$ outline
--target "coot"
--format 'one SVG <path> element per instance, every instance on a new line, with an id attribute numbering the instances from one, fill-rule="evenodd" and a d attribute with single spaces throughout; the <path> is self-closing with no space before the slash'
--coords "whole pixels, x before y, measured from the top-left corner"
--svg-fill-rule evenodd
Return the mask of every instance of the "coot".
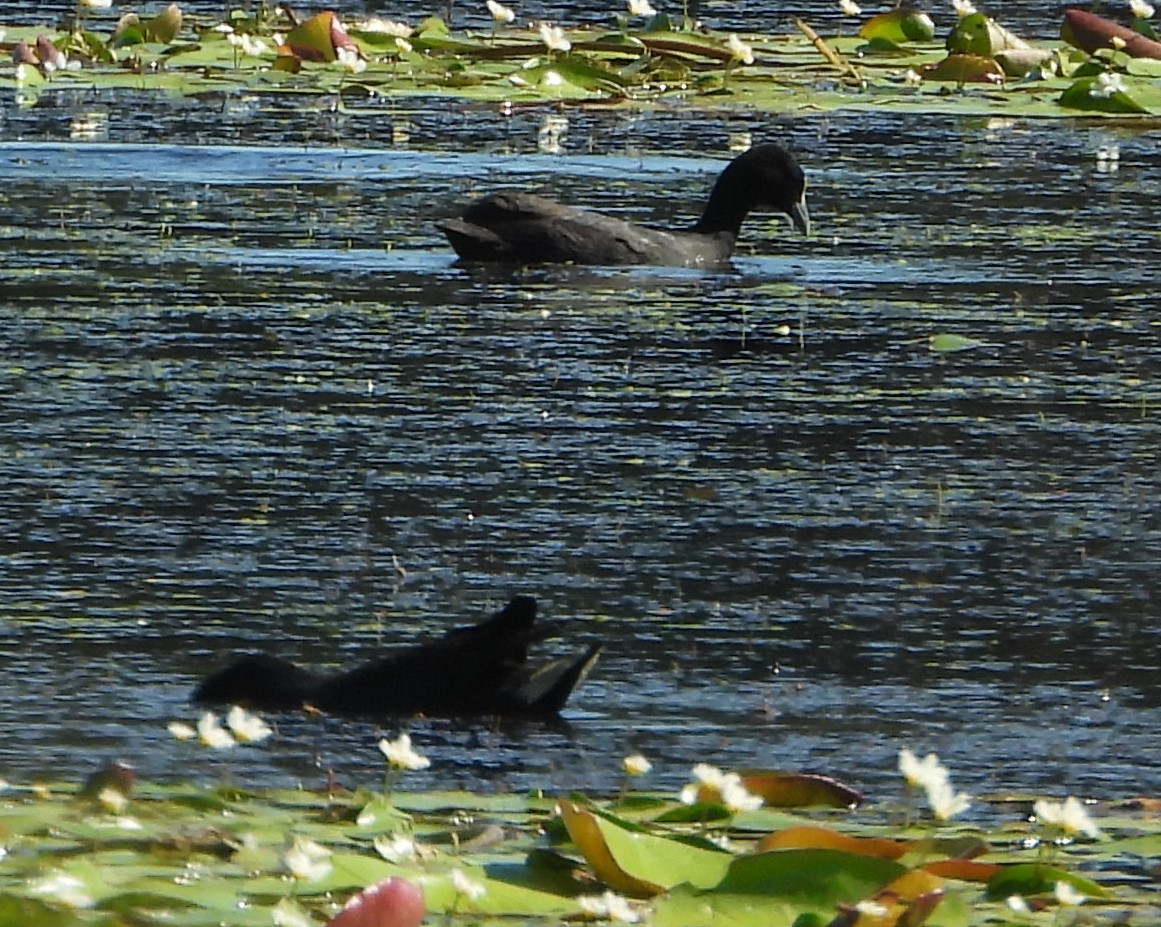
<path id="1" fill-rule="evenodd" d="M 266 654 L 251 654 L 210 675 L 195 689 L 193 700 L 200 703 L 237 704 L 256 710 L 290 710 L 307 706 L 344 717 L 373 717 L 393 714 L 468 715 L 554 715 L 561 710 L 573 690 L 595 662 L 601 648 L 596 643 L 578 653 L 535 666 L 527 663 L 529 645 L 560 630 L 560 623 L 535 624 L 537 605 L 533 597 L 520 596 L 480 625 L 455 629 L 435 641 L 402 649 L 350 671 L 333 675 L 318 674 Z"/>
<path id="2" fill-rule="evenodd" d="M 709 266 L 724 263 L 732 255 L 741 224 L 752 209 L 766 207 L 786 213 L 800 233 L 809 234 L 810 222 L 805 200 L 806 178 L 793 156 L 777 144 L 756 145 L 730 162 L 717 179 L 701 219 L 688 230 L 672 232 L 636 225 L 607 215 L 565 206 L 532 194 L 516 192 L 497 192 L 472 203 L 460 218 L 438 222 L 460 259 L 468 262 L 537 263 L 569 263 L 593 265 L 648 265 Z"/>

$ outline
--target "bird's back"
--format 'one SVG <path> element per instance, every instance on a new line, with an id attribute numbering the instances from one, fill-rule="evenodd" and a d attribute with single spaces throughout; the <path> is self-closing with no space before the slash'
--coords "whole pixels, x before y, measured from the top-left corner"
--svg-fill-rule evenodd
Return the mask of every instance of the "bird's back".
<path id="1" fill-rule="evenodd" d="M 572 263 L 590 265 L 615 265 L 638 264 L 680 265 L 721 262 L 728 258 L 733 242 L 723 243 L 720 251 L 701 235 L 693 242 L 690 235 L 679 235 L 635 225 L 610 216 L 562 205 L 535 195 L 516 192 L 502 192 L 484 197 L 468 207 L 461 218 L 445 220 L 439 223 L 459 257 L 466 261 L 504 261 L 514 263 Z"/>

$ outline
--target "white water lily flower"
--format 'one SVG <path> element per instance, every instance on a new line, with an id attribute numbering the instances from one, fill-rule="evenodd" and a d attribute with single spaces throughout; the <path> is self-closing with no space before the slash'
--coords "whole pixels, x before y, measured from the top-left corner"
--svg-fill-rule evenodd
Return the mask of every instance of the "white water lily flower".
<path id="1" fill-rule="evenodd" d="M 296 836 L 291 846 L 283 855 L 283 862 L 286 868 L 295 878 L 305 881 L 317 881 L 327 876 L 333 868 L 330 861 L 331 851 L 317 843 L 302 836 Z"/>
<path id="2" fill-rule="evenodd" d="M 954 791 L 949 782 L 945 782 L 939 786 L 928 790 L 928 801 L 936 818 L 940 820 L 948 820 L 970 807 L 970 797 L 967 793 Z"/>
<path id="3" fill-rule="evenodd" d="M 374 839 L 373 844 L 376 851 L 386 860 L 393 863 L 399 863 L 415 859 L 417 855 L 417 847 L 413 840 L 403 835 L 394 834 L 390 836 L 382 835 Z"/>
<path id="4" fill-rule="evenodd" d="M 898 754 L 898 768 L 908 783 L 912 785 L 927 788 L 946 782 L 949 777 L 946 768 L 941 765 L 936 753 L 929 753 L 921 762 L 909 748 L 903 747 Z"/>
<path id="5" fill-rule="evenodd" d="M 268 49 L 265 42 L 246 33 L 231 32 L 226 36 L 228 43 L 240 50 L 243 54 L 252 57 L 261 57 Z"/>
<path id="6" fill-rule="evenodd" d="M 725 773 L 719 768 L 707 763 L 699 763 L 692 768 L 692 774 L 699 783 L 710 788 L 720 789 L 725 779 Z"/>
<path id="7" fill-rule="evenodd" d="M 1054 888 L 1054 894 L 1058 902 L 1063 905 L 1070 906 L 1078 906 L 1084 903 L 1086 896 L 1075 888 L 1070 883 L 1063 881 L 1056 881 Z"/>
<path id="8" fill-rule="evenodd" d="M 1113 72 L 1103 72 L 1097 78 L 1089 90 L 1089 96 L 1100 99 L 1106 99 L 1117 93 L 1125 93 L 1127 88 L 1120 74 Z"/>
<path id="9" fill-rule="evenodd" d="M 652 765 L 648 759 L 640 754 L 635 754 L 624 757 L 622 761 L 622 767 L 626 774 L 630 776 L 641 776 L 646 774 L 652 769 Z"/>
<path id="10" fill-rule="evenodd" d="M 692 774 L 697 781 L 686 785 L 680 793 L 680 799 L 684 804 L 691 805 L 696 803 L 703 789 L 716 792 L 719 800 L 733 813 L 755 810 L 763 805 L 763 799 L 750 793 L 745 787 L 737 773 L 724 773 L 720 768 L 703 763 L 693 767 Z"/>
<path id="11" fill-rule="evenodd" d="M 600 895 L 588 895 L 576 897 L 576 901 L 582 912 L 592 918 L 630 924 L 640 922 L 641 914 L 631 906 L 627 899 L 609 890 Z"/>
<path id="12" fill-rule="evenodd" d="M 431 764 L 429 759 L 420 754 L 412 748 L 410 734 L 403 733 L 394 742 L 385 738 L 380 740 L 378 746 L 390 765 L 395 768 L 405 770 L 419 770 L 428 768 Z"/>
<path id="13" fill-rule="evenodd" d="M 314 920 L 290 898 L 283 898 L 271 910 L 271 916 L 274 927 L 314 927 Z"/>
<path id="14" fill-rule="evenodd" d="M 198 736 L 196 730 L 185 722 L 174 721 L 167 724 L 167 729 L 174 738 L 182 741 L 191 740 Z"/>
<path id="15" fill-rule="evenodd" d="M 756 810 L 762 806 L 765 801 L 759 796 L 754 795 L 747 790 L 739 775 L 734 772 L 724 775 L 720 790 L 721 801 L 729 810 L 735 813 Z"/>
<path id="16" fill-rule="evenodd" d="M 638 17 L 651 17 L 656 15 L 656 11 L 651 5 L 649 0 L 628 0 L 628 11 L 631 16 Z"/>
<path id="17" fill-rule="evenodd" d="M 1100 836 L 1101 830 L 1093 821 L 1082 804 L 1077 798 L 1070 796 L 1063 803 L 1044 800 L 1035 801 L 1033 812 L 1037 819 L 1047 825 L 1057 827 L 1069 836 L 1083 834 L 1094 839 Z"/>
<path id="18" fill-rule="evenodd" d="M 503 24 L 508 24 L 513 22 L 516 14 L 512 9 L 495 0 L 486 0 L 486 6 L 492 18 L 496 23 Z"/>
<path id="19" fill-rule="evenodd" d="M 414 32 L 413 28 L 400 21 L 388 20 L 377 17 L 373 17 L 358 23 L 355 27 L 358 31 L 384 34 L 399 38 L 409 38 Z"/>
<path id="20" fill-rule="evenodd" d="M 110 787 L 105 787 L 99 791 L 96 797 L 97 802 L 106 810 L 115 814 L 119 814 L 127 807 L 129 800 L 125 793 L 116 788 Z"/>
<path id="21" fill-rule="evenodd" d="M 563 29 L 542 21 L 539 25 L 539 34 L 544 45 L 551 51 L 569 52 L 572 46 Z"/>
<path id="22" fill-rule="evenodd" d="M 950 783 L 948 771 L 939 761 L 936 754 L 930 753 L 920 761 L 911 750 L 905 747 L 899 751 L 898 768 L 910 785 L 923 787 L 927 794 L 928 802 L 936 818 L 942 820 L 947 820 L 970 807 L 970 797 L 967 793 L 955 792 Z"/>
<path id="23" fill-rule="evenodd" d="M 239 706 L 232 706 L 227 715 L 226 723 L 232 733 L 239 742 L 260 742 L 271 736 L 273 731 L 259 716 L 249 713 Z"/>
<path id="24" fill-rule="evenodd" d="M 1135 18 L 1142 19 L 1149 19 L 1153 17 L 1155 13 L 1155 9 L 1153 5 L 1143 0 L 1130 0 L 1129 6 L 1132 14 Z"/>
<path id="25" fill-rule="evenodd" d="M 853 17 L 861 16 L 862 12 L 861 7 L 853 0 L 839 0 L 839 8 L 843 15 Z"/>
<path id="26" fill-rule="evenodd" d="M 698 802 L 702 788 L 720 792 L 725 779 L 725 775 L 720 768 L 704 763 L 699 763 L 692 768 L 691 773 L 696 781 L 683 787 L 679 795 L 680 800 L 683 804 L 692 805 Z"/>
<path id="27" fill-rule="evenodd" d="M 367 63 L 356 49 L 346 47 L 336 48 L 336 59 L 347 73 L 358 74 L 366 70 Z"/>
<path id="28" fill-rule="evenodd" d="M 109 9 L 112 5 L 112 0 L 80 0 L 82 5 L 91 9 L 98 10 Z"/>
<path id="29" fill-rule="evenodd" d="M 458 868 L 454 868 L 449 875 L 455 891 L 469 900 L 474 902 L 486 894 L 486 887 L 481 883 L 474 881 Z"/>
<path id="30" fill-rule="evenodd" d="M 29 885 L 27 890 L 32 894 L 48 898 L 54 902 L 75 909 L 92 907 L 96 902 L 89 894 L 83 882 L 76 876 L 62 872 L 56 872 Z"/>
<path id="31" fill-rule="evenodd" d="M 203 744 L 215 749 L 228 749 L 237 745 L 234 737 L 220 725 L 216 714 L 207 711 L 197 722 L 197 733 L 200 740 Z"/>
<path id="32" fill-rule="evenodd" d="M 730 53 L 732 60 L 747 65 L 752 65 L 754 61 L 753 49 L 750 45 L 742 41 L 737 35 L 732 33 L 727 40 L 727 47 Z"/>
<path id="33" fill-rule="evenodd" d="M 952 7 L 957 17 L 962 18 L 975 14 L 977 11 L 971 0 L 952 0 Z"/>
<path id="34" fill-rule="evenodd" d="M 726 776 L 720 791 L 722 802 L 732 813 L 757 810 L 763 805 L 764 801 L 760 796 L 753 795 L 745 787 L 737 774 L 731 773 Z"/>

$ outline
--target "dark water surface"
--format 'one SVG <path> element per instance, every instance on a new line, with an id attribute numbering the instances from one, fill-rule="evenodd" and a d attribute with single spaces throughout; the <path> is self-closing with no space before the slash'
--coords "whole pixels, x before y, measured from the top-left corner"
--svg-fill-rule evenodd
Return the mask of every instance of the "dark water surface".
<path id="1" fill-rule="evenodd" d="M 197 678 L 238 650 L 260 646 L 315 665 L 350 664 L 382 647 L 482 617 L 518 591 L 537 595 L 547 616 L 575 618 L 577 642 L 603 638 L 607 653 L 568 709 L 569 729 L 417 721 L 410 729 L 435 762 L 416 786 L 613 788 L 622 753 L 642 749 L 659 767 L 652 782 L 677 787 L 694 761 L 822 770 L 890 795 L 898 746 L 940 752 L 960 787 L 1124 795 L 1161 788 L 1158 598 L 1160 388 L 1156 280 L 1159 131 L 1117 125 L 850 115 L 767 122 L 746 113 L 609 112 L 499 116 L 441 101 L 409 101 L 372 120 L 259 100 L 126 104 L 88 97 L 3 112 L 8 143 L 0 144 L 0 301 L 6 350 L 0 373 L 0 775 L 78 776 L 106 758 L 125 756 L 150 777 L 219 776 L 222 767 L 166 734 Z M 782 221 L 756 216 L 731 272 L 553 269 L 485 275 L 457 268 L 431 224 L 484 183 L 534 187 L 653 222 L 689 216 L 727 154 L 727 140 L 746 131 L 791 142 L 809 170 L 816 236 L 795 238 Z M 358 785 L 378 782 L 377 726 L 286 718 L 272 744 L 235 753 L 231 775 L 249 784 L 321 781 L 318 762 Z M 985 342 L 958 354 L 932 351 L 930 337 L 953 334 Z"/>

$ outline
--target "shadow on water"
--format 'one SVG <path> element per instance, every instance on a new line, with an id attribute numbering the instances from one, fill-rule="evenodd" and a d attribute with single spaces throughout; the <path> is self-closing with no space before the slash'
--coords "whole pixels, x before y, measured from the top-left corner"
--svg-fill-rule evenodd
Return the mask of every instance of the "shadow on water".
<path id="1" fill-rule="evenodd" d="M 696 213 L 740 117 L 582 113 L 569 118 L 577 139 L 597 139 L 597 153 L 534 158 L 535 130 L 436 109 L 407 116 L 435 146 L 322 148 L 125 145 L 115 124 L 107 146 L 34 141 L 1 145 L 0 296 L 9 351 L 1 371 L 0 644 L 4 652 L 4 773 L 78 775 L 109 755 L 129 755 L 151 777 L 190 774 L 189 747 L 168 742 L 164 722 L 193 714 L 184 701 L 197 678 L 239 650 L 267 649 L 308 665 L 349 665 L 382 648 L 484 616 L 514 592 L 537 594 L 545 616 L 575 618 L 578 638 L 606 640 L 606 654 L 567 712 L 568 728 L 417 720 L 408 725 L 436 762 L 417 785 L 614 788 L 623 751 L 643 749 L 670 786 L 696 761 L 823 770 L 885 792 L 900 744 L 939 751 L 964 787 L 1137 792 L 1158 776 L 1156 413 L 1160 400 L 1152 286 L 1155 133 L 1082 125 L 833 116 L 783 126 L 810 171 L 814 239 L 794 238 L 782 222 L 756 217 L 728 271 L 544 269 L 485 273 L 457 266 L 432 225 L 485 184 L 532 185 L 647 222 L 676 223 Z M 320 781 L 319 764 L 362 784 L 377 777 L 379 725 L 282 717 L 273 746 L 230 761 L 234 776 L 257 782 Z M 1092 153 L 1111 139 L 1120 146 L 1119 170 L 1101 174 Z M 973 340 L 968 351 L 933 350 L 937 334 Z M 215 776 L 218 761 L 203 756 L 191 768 Z"/>

